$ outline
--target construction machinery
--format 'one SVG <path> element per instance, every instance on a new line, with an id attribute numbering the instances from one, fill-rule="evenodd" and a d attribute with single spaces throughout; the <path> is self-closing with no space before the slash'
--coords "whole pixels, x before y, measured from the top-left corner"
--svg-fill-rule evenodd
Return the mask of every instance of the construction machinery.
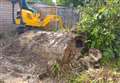
<path id="1" fill-rule="evenodd" d="M 62 17 L 57 15 L 48 15 L 43 18 L 42 19 L 41 12 L 39 12 L 35 9 L 30 6 L 27 2 L 26 0 L 11 0 L 13 4 L 13 22 L 18 25 L 20 26 L 17 27 L 17 31 L 21 32 L 19 33 L 24 32 L 24 30 L 28 29 L 28 27 L 34 29 L 32 28 L 37 29 L 39 29 L 48 30 L 48 26 L 49 26 L 51 22 L 54 22 L 58 24 L 60 29 L 64 28 L 63 21 L 62 22 Z M 17 12 L 17 16 L 14 20 L 14 4 L 18 1 L 20 7 L 20 11 Z"/>

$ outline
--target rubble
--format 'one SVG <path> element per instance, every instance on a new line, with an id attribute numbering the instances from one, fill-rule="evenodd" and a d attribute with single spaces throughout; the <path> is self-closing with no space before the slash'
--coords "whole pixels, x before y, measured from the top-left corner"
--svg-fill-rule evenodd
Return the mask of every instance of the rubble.
<path id="1" fill-rule="evenodd" d="M 58 62 L 61 64 L 69 64 L 71 60 L 74 56 L 78 55 L 79 57 L 80 53 L 80 48 L 77 48 L 76 45 L 75 36 L 71 34 L 67 33 L 62 33 L 56 32 L 58 33 L 53 32 L 39 31 L 29 31 L 31 32 L 27 32 L 21 35 L 17 38 L 12 41 L 12 42 L 2 49 L 2 55 L 0 61 L 0 78 L 2 79 L 6 79 L 12 76 L 15 77 L 20 77 L 22 78 L 27 75 L 27 76 L 31 76 L 30 77 L 35 75 L 37 79 L 39 77 L 37 76 L 44 74 L 44 73 L 48 73 L 49 69 L 49 67 L 57 61 Z"/>
<path id="2" fill-rule="evenodd" d="M 13 77 L 12 79 L 13 79 L 12 81 L 20 80 L 26 79 L 28 82 L 28 79 L 34 81 L 34 79 L 36 80 L 40 80 L 39 76 L 40 77 L 41 77 L 43 81 L 44 78 L 48 79 L 50 77 L 51 69 L 50 67 L 57 62 L 59 65 L 60 63 L 61 68 L 63 71 L 76 70 L 76 68 L 80 70 L 78 71 L 76 72 L 79 72 L 84 69 L 85 66 L 89 67 L 92 59 L 92 64 L 96 63 L 100 58 L 101 60 L 101 55 L 99 51 L 100 50 L 94 49 L 92 49 L 88 52 L 90 52 L 87 56 L 83 57 L 81 54 L 81 50 L 84 46 L 84 43 L 82 37 L 78 38 L 79 37 L 71 33 L 65 32 L 52 32 L 40 31 L 36 31 L 32 30 L 34 31 L 29 31 L 22 34 L 15 39 L 10 43 L 8 44 L 3 48 L 2 49 L 0 59 L 0 79 L 7 81 Z M 51 82 L 56 80 L 52 80 L 48 82 Z M 42 82 L 45 83 L 49 83 L 47 82 Z M 25 81 L 25 83 L 29 83 L 27 82 Z M 32 82 L 30 83 L 34 83 L 36 82 Z M 72 67 L 70 66 L 73 65 Z"/>

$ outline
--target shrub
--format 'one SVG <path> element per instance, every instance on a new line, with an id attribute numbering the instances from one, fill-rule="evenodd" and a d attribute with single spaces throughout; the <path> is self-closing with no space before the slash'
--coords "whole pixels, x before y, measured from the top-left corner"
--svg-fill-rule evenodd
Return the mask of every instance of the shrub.
<path id="1" fill-rule="evenodd" d="M 81 15 L 82 17 L 79 23 L 78 24 L 78 35 L 81 32 L 86 32 L 87 34 L 86 48 L 96 48 L 102 51 L 104 57 L 108 57 L 106 58 L 111 59 L 115 57 L 119 57 L 120 55 L 120 1 L 118 0 L 106 0 L 106 4 L 105 1 L 103 4 L 99 5 L 87 4 L 86 6 L 82 7 L 81 14 L 83 15 Z"/>

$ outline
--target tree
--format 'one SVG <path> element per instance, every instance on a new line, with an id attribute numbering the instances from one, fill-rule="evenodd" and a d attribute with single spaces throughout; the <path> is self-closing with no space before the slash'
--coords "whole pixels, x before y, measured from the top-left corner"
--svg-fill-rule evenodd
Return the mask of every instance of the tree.
<path id="1" fill-rule="evenodd" d="M 100 0 L 93 1 L 91 0 L 90 4 L 86 5 L 87 6 L 80 8 L 82 9 L 81 13 L 82 11 L 82 18 L 81 18 L 82 20 L 78 23 L 79 25 L 79 32 L 83 32 L 87 33 L 87 39 L 86 44 L 88 49 L 91 48 L 96 48 L 102 51 L 104 56 L 111 58 L 120 56 L 120 41 L 119 43 L 120 39 L 120 1 L 118 0 L 104 0 L 100 2 L 99 2 Z"/>
<path id="2" fill-rule="evenodd" d="M 70 6 L 72 3 L 74 7 L 77 7 L 78 5 L 82 5 L 82 6 L 88 1 L 90 0 L 57 0 L 57 1 L 59 5 Z"/>
<path id="3" fill-rule="evenodd" d="M 42 0 L 40 1 L 46 4 L 50 4 L 48 5 L 52 4 L 52 0 Z"/>

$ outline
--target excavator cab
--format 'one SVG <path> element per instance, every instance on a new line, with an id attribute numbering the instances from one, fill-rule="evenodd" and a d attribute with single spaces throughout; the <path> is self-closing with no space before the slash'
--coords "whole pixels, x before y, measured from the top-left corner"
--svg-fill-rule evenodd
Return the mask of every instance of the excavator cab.
<path id="1" fill-rule="evenodd" d="M 35 9 L 30 6 L 27 2 L 26 0 L 18 0 L 19 5 L 20 7 L 20 11 L 17 12 L 17 16 L 15 20 L 15 24 L 19 25 L 21 26 L 17 29 L 21 29 L 19 30 L 24 29 L 20 27 L 22 26 L 23 27 L 24 25 L 25 29 L 27 27 L 37 28 L 36 29 L 48 30 L 48 26 L 49 26 L 51 22 L 55 22 L 58 23 L 59 27 L 60 28 L 64 28 L 63 22 L 61 16 L 55 15 L 49 15 L 45 16 L 41 21 L 41 17 L 42 19 L 40 12 L 39 12 Z"/>

